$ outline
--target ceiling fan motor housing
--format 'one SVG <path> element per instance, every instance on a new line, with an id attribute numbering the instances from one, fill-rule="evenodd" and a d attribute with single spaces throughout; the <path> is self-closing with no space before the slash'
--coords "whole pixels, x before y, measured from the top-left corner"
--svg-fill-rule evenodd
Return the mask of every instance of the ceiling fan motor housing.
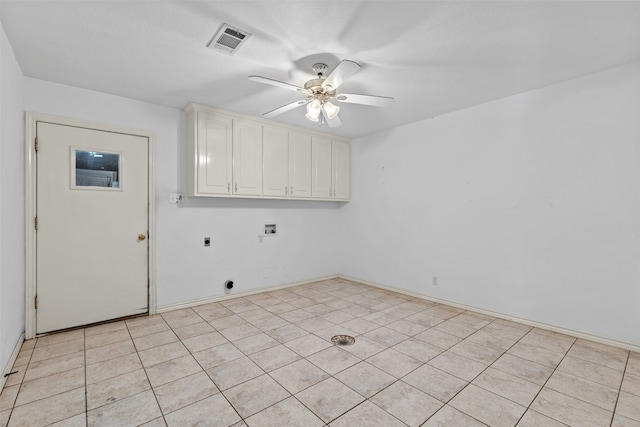
<path id="1" fill-rule="evenodd" d="M 317 63 L 313 65 L 312 68 L 315 74 L 319 77 L 323 76 L 326 72 L 328 68 L 328 66 L 326 64 L 322 63 Z"/>

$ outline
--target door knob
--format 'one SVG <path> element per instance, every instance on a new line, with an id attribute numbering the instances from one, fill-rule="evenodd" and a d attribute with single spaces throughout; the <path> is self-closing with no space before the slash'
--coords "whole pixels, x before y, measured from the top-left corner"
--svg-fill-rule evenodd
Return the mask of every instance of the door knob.
<path id="1" fill-rule="evenodd" d="M 145 240 L 146 236 L 143 234 L 139 234 L 138 237 L 138 241 L 142 241 Z"/>

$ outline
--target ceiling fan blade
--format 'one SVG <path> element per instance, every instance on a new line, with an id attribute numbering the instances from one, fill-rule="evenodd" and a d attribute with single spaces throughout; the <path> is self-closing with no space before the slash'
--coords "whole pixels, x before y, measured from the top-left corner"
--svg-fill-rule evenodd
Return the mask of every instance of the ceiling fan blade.
<path id="1" fill-rule="evenodd" d="M 355 74 L 361 69 L 360 65 L 353 61 L 347 60 L 342 60 L 338 65 L 329 75 L 322 84 L 323 88 L 327 89 L 328 85 L 333 90 L 337 89 L 344 81 Z"/>
<path id="2" fill-rule="evenodd" d="M 299 100 L 285 105 L 263 114 L 263 117 L 268 118 L 270 118 L 278 115 L 293 109 L 304 105 L 308 103 L 308 101 L 306 100 Z"/>
<path id="3" fill-rule="evenodd" d="M 264 77 L 258 76 L 249 76 L 248 79 L 257 82 L 271 85 L 303 93 L 307 91 L 304 88 L 287 83 L 280 81 Z"/>
<path id="4" fill-rule="evenodd" d="M 334 118 L 330 119 L 327 114 L 323 108 L 322 112 L 325 122 L 330 126 L 328 127 L 335 128 L 341 126 L 341 121 L 338 115 L 335 115 Z"/>
<path id="5" fill-rule="evenodd" d="M 382 107 L 390 105 L 394 103 L 394 98 L 388 97 L 368 95 L 356 94 L 341 93 L 335 97 L 337 101 L 349 103 L 361 104 L 379 107 Z"/>

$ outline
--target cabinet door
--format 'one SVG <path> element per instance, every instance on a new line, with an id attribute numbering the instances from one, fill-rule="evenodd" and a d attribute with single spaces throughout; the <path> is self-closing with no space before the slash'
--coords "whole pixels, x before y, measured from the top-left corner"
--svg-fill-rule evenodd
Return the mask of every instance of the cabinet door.
<path id="1" fill-rule="evenodd" d="M 333 197 L 337 199 L 349 199 L 349 159 L 349 151 L 350 147 L 348 143 L 333 141 L 332 144 L 332 181 Z"/>
<path id="2" fill-rule="evenodd" d="M 318 137 L 312 137 L 312 198 L 331 198 L 332 172 L 331 167 L 332 159 L 331 151 L 332 145 L 332 140 Z"/>
<path id="3" fill-rule="evenodd" d="M 288 133 L 286 129 L 264 126 L 263 129 L 263 195 L 268 196 L 288 196 L 289 192 L 288 161 L 289 163 L 288 140 Z"/>
<path id="4" fill-rule="evenodd" d="M 197 193 L 206 194 L 230 194 L 232 179 L 232 119 L 228 117 L 197 112 Z"/>
<path id="5" fill-rule="evenodd" d="M 289 195 L 295 197 L 308 198 L 312 195 L 311 184 L 312 180 L 311 175 L 311 161 L 312 157 L 311 140 L 311 136 L 299 133 L 289 132 L 289 185 Z"/>
<path id="6" fill-rule="evenodd" d="M 262 189 L 262 125 L 256 123 L 248 120 L 237 119 L 233 121 L 233 186 L 232 190 L 233 194 L 242 195 L 261 195 Z"/>

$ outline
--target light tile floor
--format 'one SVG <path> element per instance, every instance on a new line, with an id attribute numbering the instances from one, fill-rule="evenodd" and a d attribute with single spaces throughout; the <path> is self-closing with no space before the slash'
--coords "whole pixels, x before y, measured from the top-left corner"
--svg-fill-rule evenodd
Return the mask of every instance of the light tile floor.
<path id="1" fill-rule="evenodd" d="M 640 354 L 351 282 L 336 279 L 139 318 L 45 336 L 25 342 L 0 397 L 0 426 L 192 426 L 343 426 L 347 427 L 442 426 L 640 426 Z M 354 335 L 357 343 L 348 347 L 332 346 L 330 337 L 341 334 Z"/>

